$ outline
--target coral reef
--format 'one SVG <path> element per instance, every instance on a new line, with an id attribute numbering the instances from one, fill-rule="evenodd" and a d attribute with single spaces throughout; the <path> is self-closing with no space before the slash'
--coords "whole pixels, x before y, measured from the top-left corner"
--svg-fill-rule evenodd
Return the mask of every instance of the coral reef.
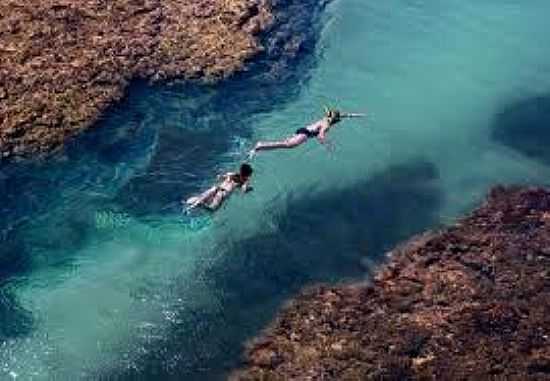
<path id="1" fill-rule="evenodd" d="M 242 68 L 245 61 L 261 49 L 257 35 L 272 23 L 271 9 L 266 0 L 118 0 L 114 1 L 94 0 L 8 0 L 0 3 L 0 161 L 14 155 L 20 156 L 46 152 L 62 145 L 67 138 L 92 125 L 107 107 L 121 98 L 130 80 L 134 78 L 141 78 L 153 81 L 176 78 L 216 81 Z"/>
<path id="2" fill-rule="evenodd" d="M 233 380 L 348 380 L 381 379 L 396 380 L 417 379 L 549 379 L 550 373 L 550 192 L 543 189 L 498 188 L 492 191 L 487 202 L 473 213 L 445 231 L 428 233 L 413 239 L 389 253 L 389 261 L 369 284 L 352 284 L 336 286 L 320 286 L 305 291 L 295 300 L 289 303 L 272 325 L 263 335 L 249 343 L 244 368 L 231 374 Z"/>

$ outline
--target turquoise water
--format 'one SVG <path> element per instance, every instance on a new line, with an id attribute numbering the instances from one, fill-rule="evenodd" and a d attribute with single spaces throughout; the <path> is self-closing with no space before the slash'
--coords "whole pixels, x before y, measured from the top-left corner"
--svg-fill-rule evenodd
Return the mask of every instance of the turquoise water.
<path id="1" fill-rule="evenodd" d="M 329 2 L 311 28 L 304 18 L 296 18 L 290 31 L 305 39 L 297 56 L 271 58 L 275 62 L 217 87 L 183 86 L 152 88 L 136 83 L 125 102 L 110 112 L 97 130 L 72 142 L 66 152 L 44 163 L 10 165 L 0 169 L 1 210 L 0 295 L 0 378 L 41 379 L 109 378 L 132 379 L 206 379 L 218 377 L 238 363 L 242 343 L 270 320 L 282 301 L 312 282 L 365 278 L 386 250 L 412 234 L 450 222 L 480 202 L 490 186 L 499 183 L 547 184 L 550 173 L 545 149 L 533 149 L 533 136 L 548 137 L 548 100 L 550 92 L 550 49 L 546 41 L 548 2 L 533 0 L 526 4 L 517 1 L 435 2 L 391 0 L 378 4 L 356 0 Z M 218 172 L 235 167 L 254 140 L 279 138 L 318 117 L 323 103 L 370 113 L 366 120 L 344 121 L 330 133 L 337 150 L 329 152 L 313 141 L 293 151 L 261 153 L 255 161 L 255 190 L 250 195 L 234 197 L 217 215 L 191 218 L 179 214 L 179 199 L 204 189 Z"/>

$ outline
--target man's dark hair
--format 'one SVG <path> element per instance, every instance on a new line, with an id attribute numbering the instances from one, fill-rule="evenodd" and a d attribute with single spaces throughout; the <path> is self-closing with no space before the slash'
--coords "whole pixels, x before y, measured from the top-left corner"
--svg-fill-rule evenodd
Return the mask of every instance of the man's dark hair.
<path id="1" fill-rule="evenodd" d="M 240 168 L 240 175 L 245 177 L 249 177 L 252 175 L 253 171 L 252 166 L 246 163 L 243 163 Z"/>

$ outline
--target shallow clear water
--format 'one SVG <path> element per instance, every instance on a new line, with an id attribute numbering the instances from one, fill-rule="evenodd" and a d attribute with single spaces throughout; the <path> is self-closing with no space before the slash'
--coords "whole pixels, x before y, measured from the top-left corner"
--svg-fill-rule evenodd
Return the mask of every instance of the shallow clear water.
<path id="1" fill-rule="evenodd" d="M 541 0 L 511 1 L 444 2 L 391 0 L 376 4 L 359 0 L 329 2 L 316 28 L 294 21 L 298 31 L 310 30 L 300 55 L 285 67 L 261 70 L 213 88 L 192 87 L 150 88 L 136 83 L 125 102 L 110 112 L 98 129 L 72 142 L 66 153 L 44 163 L 1 168 L 0 277 L 0 378 L 42 379 L 109 378 L 146 379 L 203 379 L 219 377 L 238 362 L 242 343 L 268 322 L 281 301 L 313 282 L 364 278 L 385 250 L 414 233 L 449 222 L 479 203 L 490 186 L 499 183 L 548 183 L 549 162 L 530 146 L 533 135 L 547 138 L 548 101 L 529 108 L 524 131 L 498 129 L 521 114 L 515 107 L 550 95 L 550 51 L 545 37 L 550 3 Z M 345 110 L 370 112 L 366 120 L 344 121 L 330 133 L 337 150 L 331 153 L 313 141 L 295 151 L 262 153 L 255 161 L 255 190 L 250 195 L 233 197 L 217 215 L 189 218 L 179 214 L 179 200 L 206 187 L 216 173 L 235 167 L 254 140 L 280 138 L 318 117 L 323 104 L 337 105 Z"/>

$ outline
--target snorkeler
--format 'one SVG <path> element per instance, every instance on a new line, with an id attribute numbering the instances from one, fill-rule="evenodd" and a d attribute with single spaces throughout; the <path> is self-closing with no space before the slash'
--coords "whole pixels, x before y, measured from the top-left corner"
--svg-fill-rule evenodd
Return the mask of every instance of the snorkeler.
<path id="1" fill-rule="evenodd" d="M 253 189 L 252 188 L 249 181 L 253 171 L 252 167 L 248 164 L 244 163 L 240 167 L 239 173 L 230 172 L 218 176 L 219 183 L 205 191 L 201 194 L 197 196 L 191 197 L 184 202 L 188 205 L 187 212 L 198 206 L 201 206 L 209 210 L 213 211 L 219 208 L 223 202 L 236 188 L 240 188 L 245 193 Z"/>
<path id="2" fill-rule="evenodd" d="M 299 128 L 295 131 L 294 135 L 284 140 L 268 142 L 259 141 L 249 153 L 249 158 L 253 158 L 258 151 L 267 150 L 284 149 L 288 149 L 296 147 L 304 143 L 310 138 L 316 137 L 322 145 L 326 143 L 326 134 L 330 128 L 339 122 L 344 118 L 361 117 L 365 116 L 365 114 L 355 113 L 342 113 L 337 110 L 331 110 L 325 107 L 325 116 L 320 120 L 306 127 Z"/>

